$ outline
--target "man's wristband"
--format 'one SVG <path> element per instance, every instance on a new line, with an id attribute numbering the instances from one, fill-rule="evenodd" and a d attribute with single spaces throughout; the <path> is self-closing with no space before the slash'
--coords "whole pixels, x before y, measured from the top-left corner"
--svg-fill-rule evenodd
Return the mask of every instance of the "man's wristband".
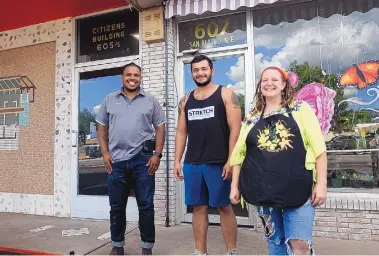
<path id="1" fill-rule="evenodd" d="M 160 159 L 162 158 L 163 154 L 159 152 L 153 151 L 153 155 L 157 155 Z"/>

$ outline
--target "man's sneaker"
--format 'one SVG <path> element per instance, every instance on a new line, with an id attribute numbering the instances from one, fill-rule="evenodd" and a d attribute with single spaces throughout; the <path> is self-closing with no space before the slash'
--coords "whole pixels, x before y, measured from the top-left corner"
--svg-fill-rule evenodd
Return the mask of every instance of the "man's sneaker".
<path id="1" fill-rule="evenodd" d="M 142 255 L 152 255 L 152 249 L 148 249 L 142 248 Z"/>
<path id="2" fill-rule="evenodd" d="M 197 256 L 204 255 L 205 256 L 209 254 L 207 252 L 203 254 L 199 252 L 199 251 L 195 249 L 194 253 L 191 253 L 191 255 L 196 255 Z"/>
<path id="3" fill-rule="evenodd" d="M 231 249 L 233 250 L 227 251 L 227 255 L 236 255 L 236 249 Z"/>
<path id="4" fill-rule="evenodd" d="M 110 253 L 110 255 L 124 255 L 124 248 L 122 247 L 113 247 Z"/>

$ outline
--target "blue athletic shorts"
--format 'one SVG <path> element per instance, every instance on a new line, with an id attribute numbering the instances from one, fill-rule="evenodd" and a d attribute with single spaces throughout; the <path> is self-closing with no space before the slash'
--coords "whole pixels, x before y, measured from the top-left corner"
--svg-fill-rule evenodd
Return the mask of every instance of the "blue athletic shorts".
<path id="1" fill-rule="evenodd" d="M 185 190 L 185 204 L 190 206 L 199 205 L 208 205 L 212 207 L 223 207 L 228 205 L 231 203 L 229 198 L 230 194 L 231 184 L 231 180 L 223 180 L 222 173 L 224 165 L 220 164 L 184 164 L 183 169 L 184 180 Z"/>

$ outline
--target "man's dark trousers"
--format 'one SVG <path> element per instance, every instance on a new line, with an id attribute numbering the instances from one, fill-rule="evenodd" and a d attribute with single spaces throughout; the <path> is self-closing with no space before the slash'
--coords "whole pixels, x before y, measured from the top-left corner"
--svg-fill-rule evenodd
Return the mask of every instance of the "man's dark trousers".
<path id="1" fill-rule="evenodd" d="M 130 190 L 132 187 L 134 190 L 139 212 L 139 228 L 141 236 L 140 244 L 141 248 L 149 249 L 153 248 L 155 241 L 154 208 L 155 175 L 149 175 L 147 165 L 149 158 L 153 155 L 140 152 L 132 158 L 128 160 L 116 162 L 112 164 L 112 172 L 108 176 L 108 185 L 110 208 L 110 222 L 111 238 L 113 247 L 123 247 L 125 243 L 126 217 L 126 207 Z"/>

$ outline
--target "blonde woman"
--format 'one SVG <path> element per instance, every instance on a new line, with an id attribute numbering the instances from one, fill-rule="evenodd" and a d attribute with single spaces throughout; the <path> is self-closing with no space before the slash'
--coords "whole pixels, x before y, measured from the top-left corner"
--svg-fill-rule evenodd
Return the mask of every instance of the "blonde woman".
<path id="1" fill-rule="evenodd" d="M 326 147 L 318 120 L 314 112 L 308 103 L 295 100 L 295 93 L 289 81 L 288 75 L 283 69 L 276 67 L 268 67 L 262 72 L 255 96 L 256 106 L 244 119 L 239 138 L 232 153 L 230 163 L 233 168 L 232 186 L 230 196 L 233 204 L 240 203 L 240 193 L 246 202 L 257 207 L 259 217 L 263 224 L 265 236 L 268 241 L 268 250 L 270 255 L 300 254 L 305 255 L 313 254 L 312 236 L 315 208 L 325 202 L 327 191 L 327 166 Z"/>

